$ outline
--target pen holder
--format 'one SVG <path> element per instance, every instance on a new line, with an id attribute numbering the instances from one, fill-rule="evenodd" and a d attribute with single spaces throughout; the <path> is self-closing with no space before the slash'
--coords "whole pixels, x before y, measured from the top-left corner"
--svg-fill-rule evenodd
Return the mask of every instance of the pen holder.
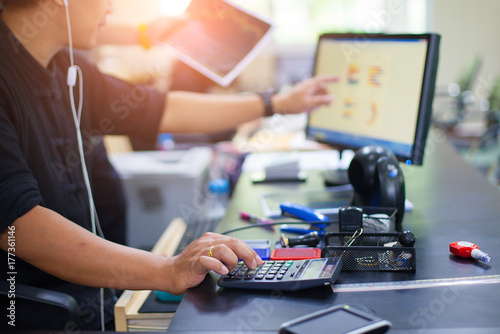
<path id="1" fill-rule="evenodd" d="M 400 234 L 398 233 L 364 233 L 357 237 L 350 246 L 345 246 L 347 240 L 352 237 L 352 233 L 328 233 L 325 237 L 325 246 L 322 250 L 321 257 L 342 257 L 343 261 L 342 271 L 409 271 L 413 272 L 416 270 L 415 247 L 400 247 L 396 246 L 390 247 L 385 247 L 384 244 L 397 242 Z"/>
<path id="2" fill-rule="evenodd" d="M 339 232 L 353 232 L 362 227 L 364 233 L 389 233 L 396 232 L 396 216 L 397 210 L 396 208 L 374 207 L 365 207 L 345 206 L 339 208 Z"/>
<path id="3" fill-rule="evenodd" d="M 361 207 L 363 211 L 363 221 L 362 225 L 364 233 L 393 233 L 397 231 L 396 226 L 396 218 L 397 210 L 396 208 L 376 207 Z"/>

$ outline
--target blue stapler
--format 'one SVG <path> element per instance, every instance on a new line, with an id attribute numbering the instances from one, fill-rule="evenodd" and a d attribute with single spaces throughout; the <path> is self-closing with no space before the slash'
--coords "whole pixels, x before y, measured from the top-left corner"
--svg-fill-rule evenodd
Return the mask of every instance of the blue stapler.
<path id="1" fill-rule="evenodd" d="M 315 231 L 321 235 L 325 234 L 326 222 L 329 222 L 329 218 L 315 210 L 300 204 L 289 202 L 284 202 L 279 205 L 283 216 L 290 216 L 302 220 L 306 222 L 313 222 L 309 228 L 302 228 L 285 225 L 281 226 L 281 231 L 286 232 L 300 234 L 304 234 L 309 233 Z"/>

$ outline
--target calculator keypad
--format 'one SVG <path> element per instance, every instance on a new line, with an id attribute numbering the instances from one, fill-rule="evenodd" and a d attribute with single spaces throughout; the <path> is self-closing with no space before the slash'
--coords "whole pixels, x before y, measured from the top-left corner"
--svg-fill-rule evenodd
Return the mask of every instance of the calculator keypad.
<path id="1" fill-rule="evenodd" d="M 286 274 L 295 262 L 291 260 L 287 261 L 279 260 L 281 261 L 266 261 L 261 265 L 254 269 L 249 269 L 246 265 L 242 263 L 238 263 L 238 264 L 231 273 L 227 274 L 227 276 L 222 280 L 227 281 L 250 280 L 254 279 L 257 280 L 282 280 Z"/>
<path id="2" fill-rule="evenodd" d="M 329 258 L 298 260 L 270 260 L 253 269 L 248 268 L 243 262 L 238 263 L 236 267 L 228 274 L 220 277 L 217 284 L 223 288 L 235 288 L 265 290 L 273 290 L 294 291 L 333 284 L 338 277 L 342 266 L 342 259 L 338 257 L 336 258 Z"/>

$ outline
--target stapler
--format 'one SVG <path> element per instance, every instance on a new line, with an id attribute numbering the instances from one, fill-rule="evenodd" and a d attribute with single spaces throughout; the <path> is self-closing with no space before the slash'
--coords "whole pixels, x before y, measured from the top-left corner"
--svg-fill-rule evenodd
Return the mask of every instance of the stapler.
<path id="1" fill-rule="evenodd" d="M 309 228 L 305 228 L 295 227 L 287 225 L 282 225 L 281 230 L 282 232 L 286 232 L 298 234 L 305 234 L 313 232 L 316 232 L 321 235 L 325 235 L 326 222 L 330 221 L 328 217 L 315 210 L 300 204 L 289 202 L 284 202 L 280 204 L 280 208 L 283 216 L 288 216 L 302 220 L 306 222 L 312 222 Z"/>

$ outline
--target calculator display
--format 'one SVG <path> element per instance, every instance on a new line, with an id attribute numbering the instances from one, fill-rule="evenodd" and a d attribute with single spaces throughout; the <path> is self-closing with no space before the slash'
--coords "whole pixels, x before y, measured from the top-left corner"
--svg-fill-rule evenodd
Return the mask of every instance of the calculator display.
<path id="1" fill-rule="evenodd" d="M 307 267 L 305 272 L 302 274 L 301 278 L 306 279 L 310 279 L 318 277 L 322 270 L 324 265 L 324 261 L 322 260 L 311 260 L 308 267 Z"/>

